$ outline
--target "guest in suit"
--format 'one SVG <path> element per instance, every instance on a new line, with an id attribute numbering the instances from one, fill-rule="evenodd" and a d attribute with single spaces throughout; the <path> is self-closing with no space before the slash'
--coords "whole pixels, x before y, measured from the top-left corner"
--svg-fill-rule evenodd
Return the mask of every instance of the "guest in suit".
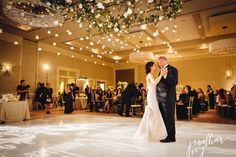
<path id="1" fill-rule="evenodd" d="M 209 104 L 211 109 L 214 109 L 215 103 L 215 99 L 214 92 L 210 84 L 209 86 L 208 84 L 207 88 L 207 92 L 209 100 Z"/>
<path id="2" fill-rule="evenodd" d="M 70 88 L 70 85 L 67 85 L 66 89 L 64 91 L 64 95 L 63 96 L 65 103 L 65 108 L 64 112 L 65 114 L 69 114 L 73 112 L 73 99 L 72 92 Z"/>
<path id="3" fill-rule="evenodd" d="M 18 85 L 16 91 L 17 91 L 17 95 L 19 95 L 19 101 L 25 101 L 29 88 L 26 84 L 26 81 L 25 80 L 21 80 L 20 83 L 20 85 Z"/>
<path id="4" fill-rule="evenodd" d="M 160 68 L 163 74 L 163 76 L 159 83 L 157 85 L 157 92 L 156 92 L 158 103 L 159 101 L 159 106 L 163 119 L 165 123 L 168 135 L 166 139 L 160 141 L 165 143 L 170 142 L 174 142 L 176 141 L 175 136 L 175 119 L 174 121 L 175 113 L 176 93 L 176 86 L 178 83 L 178 70 L 174 67 L 168 64 L 167 59 L 166 57 L 162 56 L 160 57 L 159 57 L 157 61 Z"/>
<path id="5" fill-rule="evenodd" d="M 135 84 L 134 83 L 130 83 L 125 89 L 122 94 L 122 102 L 119 112 L 118 112 L 120 116 L 123 116 L 123 113 L 122 115 L 124 108 L 125 105 L 125 115 L 126 117 L 130 117 L 130 113 L 129 115 L 130 110 L 130 106 L 132 102 L 132 99 L 136 99 L 138 95 L 138 90 Z"/>

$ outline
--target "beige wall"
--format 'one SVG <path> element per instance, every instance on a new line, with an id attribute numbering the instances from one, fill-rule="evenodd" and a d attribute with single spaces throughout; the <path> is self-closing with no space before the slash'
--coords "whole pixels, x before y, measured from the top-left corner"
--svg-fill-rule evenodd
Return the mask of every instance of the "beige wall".
<path id="1" fill-rule="evenodd" d="M 13 68 L 11 72 L 7 73 L 0 71 L 0 95 L 2 93 L 11 93 L 15 92 L 16 88 L 17 83 L 18 84 L 20 76 L 20 61 L 21 45 L 15 46 L 17 45 L 13 45 L 13 43 L 5 42 L 7 41 L 0 40 L 0 62 L 1 68 L 0 70 L 2 69 L 2 65 L 5 64 L 9 64 L 13 66 Z"/>
<path id="2" fill-rule="evenodd" d="M 80 76 L 84 76 L 90 79 L 99 80 L 103 80 L 107 82 L 107 86 L 113 85 L 113 68 L 108 66 L 96 65 L 90 62 L 85 62 L 81 60 L 65 56 L 57 56 L 56 53 L 46 52 L 47 51 L 38 52 L 38 43 L 22 39 L 19 43 L 19 45 L 14 45 L 13 42 L 17 40 L 19 41 L 19 37 L 15 38 L 9 34 L 3 33 L 0 36 L 0 65 L 5 64 L 9 64 L 13 66 L 12 71 L 8 74 L 0 71 L 0 83 L 1 85 L 0 90 L 0 94 L 7 93 L 11 93 L 16 94 L 16 87 L 19 83 L 19 79 L 24 79 L 28 82 L 26 83 L 31 85 L 31 92 L 34 92 L 35 86 L 38 81 L 45 82 L 45 72 L 43 69 L 43 64 L 47 64 L 50 66 L 49 75 L 49 81 L 55 90 L 57 86 L 57 67 L 64 67 L 74 69 L 80 71 Z"/>
<path id="3" fill-rule="evenodd" d="M 174 61 L 170 61 L 170 64 L 174 66 L 178 69 L 179 73 L 179 85 L 190 85 L 194 88 L 199 88 L 199 87 L 204 89 L 205 92 L 206 88 L 206 85 L 210 84 L 215 89 L 224 88 L 228 91 L 235 82 L 236 84 L 236 56 L 222 57 L 224 56 L 221 57 L 210 58 L 204 59 L 190 60 Z M 138 82 L 145 82 L 144 64 L 142 65 L 138 65 Z M 231 78 L 227 78 L 225 77 L 225 73 L 228 69 L 232 71 L 232 76 Z"/>
<path id="4" fill-rule="evenodd" d="M 113 85 L 113 68 L 107 66 L 97 65 L 93 64 L 95 63 L 85 62 L 81 60 L 70 58 L 72 57 L 58 56 L 53 53 L 42 51 L 44 52 L 39 52 L 38 68 L 39 74 L 38 81 L 40 81 L 45 82 L 46 76 L 43 66 L 44 64 L 48 64 L 50 68 L 48 73 L 49 75 L 48 79 L 54 89 L 56 89 L 57 82 L 57 68 L 58 66 L 63 67 L 65 67 L 79 70 L 80 74 L 80 76 L 86 77 L 90 79 L 102 80 L 106 80 L 108 86 Z"/>

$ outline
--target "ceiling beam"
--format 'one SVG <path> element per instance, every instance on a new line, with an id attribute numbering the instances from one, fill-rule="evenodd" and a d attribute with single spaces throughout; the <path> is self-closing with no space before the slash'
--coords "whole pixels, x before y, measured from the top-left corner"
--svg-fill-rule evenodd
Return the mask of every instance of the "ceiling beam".
<path id="1" fill-rule="evenodd" d="M 178 50 L 190 48 L 200 49 L 202 45 L 203 44 L 207 44 L 207 45 L 211 42 L 222 39 L 225 39 L 226 37 L 225 35 L 221 35 L 221 36 L 212 37 L 204 39 L 199 39 L 187 41 L 179 42 L 172 43 L 172 46 L 174 50 Z M 167 51 L 168 48 L 164 44 L 160 45 L 145 47 L 141 48 L 140 51 L 147 51 L 158 52 Z M 122 55 L 126 55 L 134 51 L 132 50 L 124 50 L 126 51 L 121 51 L 117 53 L 122 56 Z M 228 34 L 227 37 L 228 38 L 236 38 L 236 33 L 232 34 Z"/>
<path id="2" fill-rule="evenodd" d="M 197 30 L 199 34 L 201 39 L 205 39 L 206 37 L 205 32 L 202 21 L 200 13 L 195 13 L 197 14 L 192 14 L 193 19 L 195 24 L 197 28 Z"/>
<path id="3" fill-rule="evenodd" d="M 153 33 L 156 32 L 158 33 L 158 36 L 162 41 L 165 41 L 171 43 L 157 28 L 153 25 L 149 25 L 145 31 L 147 34 L 153 38 L 156 39 L 157 37 L 153 37 Z"/>

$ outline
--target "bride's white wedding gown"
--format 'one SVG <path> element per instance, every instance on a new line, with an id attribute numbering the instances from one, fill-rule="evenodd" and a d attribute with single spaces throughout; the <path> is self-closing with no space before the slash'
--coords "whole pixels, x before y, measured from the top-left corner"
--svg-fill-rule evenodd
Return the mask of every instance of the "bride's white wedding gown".
<path id="1" fill-rule="evenodd" d="M 159 81 L 160 80 L 155 80 L 151 74 L 150 73 L 146 76 L 147 86 L 147 106 L 146 106 L 144 114 L 139 126 L 139 127 L 134 136 L 133 139 L 136 142 L 158 142 L 163 139 L 164 139 L 167 137 L 167 133 L 165 125 L 162 117 L 161 114 L 156 96 L 156 85 Z"/>

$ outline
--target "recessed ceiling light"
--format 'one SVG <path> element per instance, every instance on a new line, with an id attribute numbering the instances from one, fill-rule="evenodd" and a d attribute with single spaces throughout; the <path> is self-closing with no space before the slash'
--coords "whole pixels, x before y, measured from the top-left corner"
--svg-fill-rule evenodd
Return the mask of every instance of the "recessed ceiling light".
<path id="1" fill-rule="evenodd" d="M 114 62 L 118 63 L 120 62 L 116 61 Z"/>
<path id="2" fill-rule="evenodd" d="M 200 29 L 203 27 L 200 25 L 197 27 Z"/>
<path id="3" fill-rule="evenodd" d="M 97 64 L 96 60 L 94 63 Z"/>
<path id="4" fill-rule="evenodd" d="M 57 45 L 56 42 L 53 42 L 53 46 L 56 46 Z"/>
<path id="5" fill-rule="evenodd" d="M 174 25 L 174 28 L 177 28 L 177 25 Z"/>
<path id="6" fill-rule="evenodd" d="M 129 63 L 129 61 L 126 61 L 126 63 Z"/>
<path id="7" fill-rule="evenodd" d="M 88 59 L 84 59 L 85 63 L 87 60 Z"/>
<path id="8" fill-rule="evenodd" d="M 147 41 L 151 41 L 151 38 L 149 37 L 147 37 Z"/>
<path id="9" fill-rule="evenodd" d="M 47 34 L 51 34 L 51 32 L 52 31 L 48 30 Z"/>
<path id="10" fill-rule="evenodd" d="M 152 35 L 155 37 L 159 36 L 158 35 L 158 32 L 154 32 Z"/>
<path id="11" fill-rule="evenodd" d="M 20 43 L 18 41 L 14 41 L 14 45 L 18 45 Z"/>
<path id="12" fill-rule="evenodd" d="M 103 66 L 105 66 L 105 63 L 102 63 Z"/>
<path id="13" fill-rule="evenodd" d="M 95 55 L 91 55 L 92 59 L 94 56 Z"/>
<path id="14" fill-rule="evenodd" d="M 66 42 L 67 45 L 71 45 L 71 42 Z"/>
<path id="15" fill-rule="evenodd" d="M 180 38 L 177 38 L 177 41 L 180 41 Z"/>
<path id="16" fill-rule="evenodd" d="M 35 38 L 37 40 L 39 40 L 39 35 L 36 35 Z"/>
<path id="17" fill-rule="evenodd" d="M 43 49 L 39 47 L 38 50 L 38 51 L 42 51 Z"/>
<path id="18" fill-rule="evenodd" d="M 169 27 L 165 27 L 165 30 L 168 31 L 169 29 Z"/>
<path id="19" fill-rule="evenodd" d="M 61 55 L 59 52 L 57 54 L 58 56 Z"/>
<path id="20" fill-rule="evenodd" d="M 72 50 L 76 49 L 72 46 L 69 48 Z"/>
<path id="21" fill-rule="evenodd" d="M 144 24 L 139 27 L 143 30 L 146 30 L 147 29 L 147 25 L 145 24 Z"/>
<path id="22" fill-rule="evenodd" d="M 72 35 L 72 32 L 70 31 L 69 30 L 68 35 Z"/>
<path id="23" fill-rule="evenodd" d="M 59 34 L 55 34 L 55 37 L 59 37 Z"/>
<path id="24" fill-rule="evenodd" d="M 92 42 L 90 42 L 90 45 L 93 46 L 95 44 Z"/>
<path id="25" fill-rule="evenodd" d="M 113 59 L 116 60 L 120 60 L 122 58 L 119 56 L 113 56 Z"/>
<path id="26" fill-rule="evenodd" d="M 74 58 L 74 55 L 70 56 L 73 58 Z"/>
<path id="27" fill-rule="evenodd" d="M 176 33 L 176 30 L 174 29 L 171 31 L 174 33 Z"/>

